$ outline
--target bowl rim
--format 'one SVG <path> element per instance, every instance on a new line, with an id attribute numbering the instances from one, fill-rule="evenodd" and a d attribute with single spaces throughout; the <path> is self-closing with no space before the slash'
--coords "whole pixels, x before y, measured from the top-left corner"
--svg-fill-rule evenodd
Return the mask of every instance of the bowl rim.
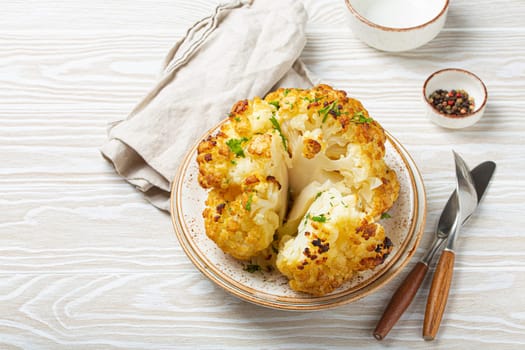
<path id="1" fill-rule="evenodd" d="M 294 298 L 297 302 L 290 302 L 288 297 L 279 297 L 274 300 L 267 299 L 260 297 L 256 291 L 247 291 L 247 287 L 242 285 L 220 272 L 213 266 L 207 265 L 206 260 L 201 259 L 200 254 L 192 248 L 193 244 L 189 240 L 182 224 L 180 195 L 183 184 L 183 176 L 193 158 L 193 154 L 198 146 L 198 142 L 188 151 L 182 161 L 171 185 L 170 204 L 170 213 L 172 224 L 180 245 L 185 254 L 198 270 L 218 286 L 233 295 L 245 301 L 270 308 L 282 310 L 303 311 L 311 311 L 332 308 L 356 301 L 382 288 L 403 270 L 415 253 L 421 241 L 425 228 L 427 212 L 426 199 L 426 190 L 421 174 L 412 157 L 400 142 L 387 131 L 385 130 L 388 139 L 394 149 L 401 157 L 403 162 L 409 171 L 411 187 L 414 191 L 414 216 L 410 225 L 410 231 L 395 261 L 391 261 L 388 266 L 381 270 L 379 274 L 365 284 L 357 288 L 335 294 L 315 298 L 316 302 L 302 298 Z M 203 136 L 208 135 L 217 129 L 221 122 L 206 132 Z"/>
<path id="2" fill-rule="evenodd" d="M 351 4 L 351 0 L 345 0 L 346 5 L 349 11 L 357 18 L 362 22 L 367 25 L 384 31 L 395 32 L 406 32 L 422 28 L 427 26 L 437 21 L 440 17 L 444 15 L 447 10 L 449 6 L 449 0 L 445 0 L 445 4 L 438 14 L 430 20 L 416 26 L 406 27 L 400 28 L 385 26 L 376 23 L 371 21 L 367 18 L 360 14 Z"/>
<path id="3" fill-rule="evenodd" d="M 423 85 L 422 90 L 423 98 L 426 104 L 434 111 L 441 116 L 445 117 L 449 119 L 461 119 L 471 117 L 475 115 L 482 110 L 485 106 L 487 102 L 488 98 L 488 92 L 486 86 L 482 80 L 475 74 L 467 70 L 460 68 L 445 68 L 434 72 L 428 76 Z M 465 115 L 450 114 L 445 114 L 435 108 L 428 100 L 426 93 L 428 83 L 436 76 L 446 72 L 457 72 L 461 74 L 465 74 L 476 80 L 481 84 L 483 96 L 483 100 L 481 104 L 472 112 Z"/>

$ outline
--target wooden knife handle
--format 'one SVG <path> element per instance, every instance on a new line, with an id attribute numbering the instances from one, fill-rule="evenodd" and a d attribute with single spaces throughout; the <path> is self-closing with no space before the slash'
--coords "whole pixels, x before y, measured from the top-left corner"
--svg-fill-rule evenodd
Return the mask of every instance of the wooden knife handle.
<path id="1" fill-rule="evenodd" d="M 381 340 L 385 337 L 408 307 L 410 305 L 423 281 L 429 267 L 424 262 L 418 262 L 393 295 L 390 301 L 376 327 L 373 334 L 377 340 Z"/>
<path id="2" fill-rule="evenodd" d="M 455 255 L 453 251 L 447 250 L 445 249 L 442 253 L 434 274 L 430 291 L 428 296 L 423 327 L 423 338 L 426 340 L 433 340 L 435 337 L 438 331 L 446 305 L 452 280 Z"/>

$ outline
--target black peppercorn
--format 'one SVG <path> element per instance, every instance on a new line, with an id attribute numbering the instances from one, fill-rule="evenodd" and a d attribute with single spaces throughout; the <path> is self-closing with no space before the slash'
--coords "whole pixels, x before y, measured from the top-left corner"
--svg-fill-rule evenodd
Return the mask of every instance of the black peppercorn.
<path id="1" fill-rule="evenodd" d="M 438 89 L 431 94 L 428 98 L 429 103 L 431 103 L 434 108 L 441 113 L 445 114 L 450 115 L 464 116 L 474 111 L 474 99 L 464 90 L 453 90 L 449 91 L 441 89 Z"/>

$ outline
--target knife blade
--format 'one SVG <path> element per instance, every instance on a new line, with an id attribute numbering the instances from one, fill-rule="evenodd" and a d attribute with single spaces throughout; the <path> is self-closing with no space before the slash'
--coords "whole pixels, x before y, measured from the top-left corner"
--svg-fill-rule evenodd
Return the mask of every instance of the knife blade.
<path id="1" fill-rule="evenodd" d="M 477 207 L 478 197 L 474 182 L 472 178 L 465 162 L 457 153 L 453 151 L 455 160 L 457 181 L 456 194 L 457 211 L 452 230 L 450 235 L 447 240 L 447 247 L 443 250 L 435 271 L 427 301 L 423 327 L 423 338 L 426 340 L 433 340 L 438 332 L 447 302 L 453 275 L 453 270 L 455 258 L 455 253 L 454 248 L 461 226 L 459 223 L 470 218 Z"/>
<path id="2" fill-rule="evenodd" d="M 436 252 L 440 250 L 445 242 L 452 227 L 457 211 L 457 205 L 456 190 L 454 190 L 450 196 L 443 210 L 438 223 L 436 231 L 436 235 L 424 258 L 417 263 L 401 284 L 393 295 L 373 333 L 374 337 L 378 340 L 382 340 L 388 333 L 406 310 L 413 300 L 425 277 L 428 271 L 428 268 Z M 481 200 L 495 170 L 496 164 L 491 161 L 485 161 L 477 166 L 470 172 L 475 184 L 478 201 L 478 205 Z M 464 225 L 470 217 L 461 223 Z"/>

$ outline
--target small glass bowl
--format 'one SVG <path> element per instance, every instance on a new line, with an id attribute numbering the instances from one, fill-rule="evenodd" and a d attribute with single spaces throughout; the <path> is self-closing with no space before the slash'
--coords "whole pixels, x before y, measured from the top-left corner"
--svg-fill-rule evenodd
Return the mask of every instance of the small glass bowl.
<path id="1" fill-rule="evenodd" d="M 466 70 L 457 68 L 446 68 L 433 73 L 426 80 L 423 86 L 423 97 L 427 111 L 428 117 L 436 124 L 446 128 L 457 129 L 468 127 L 476 123 L 483 115 L 486 105 L 488 96 L 486 87 L 482 80 L 474 74 Z M 429 100 L 429 96 L 435 91 L 440 89 L 447 90 L 465 90 L 474 100 L 475 109 L 473 111 L 463 115 L 443 113 L 436 109 Z"/>

